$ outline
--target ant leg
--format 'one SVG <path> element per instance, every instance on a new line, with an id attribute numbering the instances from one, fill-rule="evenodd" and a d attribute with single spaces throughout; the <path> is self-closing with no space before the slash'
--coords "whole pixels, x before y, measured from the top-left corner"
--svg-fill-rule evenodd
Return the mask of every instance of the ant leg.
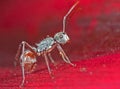
<path id="1" fill-rule="evenodd" d="M 15 57 L 16 61 L 15 66 L 17 63 L 17 62 L 19 59 L 21 51 L 21 49 L 23 46 L 24 44 L 24 49 L 26 45 L 27 49 L 28 47 L 30 51 L 32 51 L 36 56 L 37 54 L 35 50 L 37 49 L 33 47 L 28 44 L 27 42 L 23 41 L 22 41 L 19 46 Z M 23 54 L 23 53 L 22 52 L 22 54 Z"/>
<path id="2" fill-rule="evenodd" d="M 37 49 L 33 47 L 28 44 L 27 42 L 23 41 L 22 40 L 21 44 L 20 44 L 15 58 L 17 62 L 20 58 L 21 67 L 22 71 L 22 81 L 21 86 L 23 86 L 25 81 L 25 73 L 24 64 L 25 58 L 24 57 L 25 51 L 25 47 L 26 47 L 32 52 L 36 55 L 37 55 L 36 50 Z M 21 51 L 22 48 L 22 53 Z M 21 52 L 21 56 L 20 54 Z"/>
<path id="3" fill-rule="evenodd" d="M 22 53 L 21 58 L 21 62 L 22 74 L 22 81 L 20 86 L 23 86 L 25 81 L 25 77 L 24 64 L 24 56 L 25 48 L 25 44 L 23 42 Z"/>
<path id="4" fill-rule="evenodd" d="M 21 64 L 22 70 L 22 81 L 20 86 L 22 87 L 24 85 L 25 79 L 25 74 L 24 67 L 24 63 Z"/>
<path id="5" fill-rule="evenodd" d="M 46 52 L 44 52 L 44 55 L 43 53 L 45 60 L 48 70 L 48 71 L 51 76 L 51 72 L 52 73 L 49 65 L 48 58 Z"/>
<path id="6" fill-rule="evenodd" d="M 59 51 L 62 56 L 62 57 L 65 62 L 71 64 L 69 65 L 76 66 L 72 63 L 71 62 L 65 53 L 61 46 L 58 44 L 57 47 Z"/>
<path id="7" fill-rule="evenodd" d="M 26 47 L 37 56 L 36 49 L 37 48 L 33 47 L 26 42 L 24 41 L 22 41 L 22 44 L 26 46 L 24 47 Z"/>
<path id="8" fill-rule="evenodd" d="M 14 65 L 17 66 L 19 60 L 21 48 L 22 46 L 22 44 L 20 44 L 17 51 L 15 58 L 15 60 Z"/>
<path id="9" fill-rule="evenodd" d="M 19 46 L 15 57 L 16 61 L 19 60 L 20 51 L 22 46 L 21 43 Z"/>
<path id="10" fill-rule="evenodd" d="M 55 65 L 56 65 L 56 64 L 52 57 L 50 53 L 48 53 L 48 56 L 51 62 Z"/>

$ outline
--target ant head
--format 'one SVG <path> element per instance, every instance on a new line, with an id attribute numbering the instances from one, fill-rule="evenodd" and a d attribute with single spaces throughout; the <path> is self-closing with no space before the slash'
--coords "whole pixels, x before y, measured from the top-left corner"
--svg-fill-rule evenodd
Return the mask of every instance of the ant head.
<path id="1" fill-rule="evenodd" d="M 54 38 L 58 43 L 63 44 L 67 43 L 70 39 L 69 38 L 67 34 L 63 32 L 59 32 L 55 34 Z"/>

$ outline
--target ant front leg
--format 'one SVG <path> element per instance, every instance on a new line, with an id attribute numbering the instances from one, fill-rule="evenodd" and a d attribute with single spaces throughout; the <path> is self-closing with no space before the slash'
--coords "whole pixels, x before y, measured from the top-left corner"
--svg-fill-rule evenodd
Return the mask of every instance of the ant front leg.
<path id="1" fill-rule="evenodd" d="M 60 45 L 61 44 L 57 44 L 57 47 L 62 57 L 65 62 L 71 64 L 69 65 L 76 66 L 72 63 L 71 62 L 67 56 L 64 51 Z"/>

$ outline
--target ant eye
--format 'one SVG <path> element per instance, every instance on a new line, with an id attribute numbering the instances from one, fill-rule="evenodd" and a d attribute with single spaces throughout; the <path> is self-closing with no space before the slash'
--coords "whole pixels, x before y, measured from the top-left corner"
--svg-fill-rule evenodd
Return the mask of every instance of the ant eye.
<path id="1" fill-rule="evenodd" d="M 63 35 L 58 36 L 61 38 L 63 38 Z"/>

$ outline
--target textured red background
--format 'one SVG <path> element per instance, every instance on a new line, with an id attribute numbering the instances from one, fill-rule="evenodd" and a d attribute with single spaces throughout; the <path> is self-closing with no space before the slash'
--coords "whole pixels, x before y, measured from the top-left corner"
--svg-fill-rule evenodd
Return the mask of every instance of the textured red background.
<path id="1" fill-rule="evenodd" d="M 56 69 L 51 65 L 55 78 L 52 80 L 49 75 L 45 66 L 43 58 L 38 58 L 39 62 L 36 72 L 28 75 L 26 80 L 29 82 L 25 84 L 25 88 L 32 88 L 30 89 L 38 88 L 59 89 L 63 88 L 68 89 L 72 88 L 81 89 L 120 89 L 120 73 L 119 71 L 120 67 L 119 62 L 120 64 L 120 52 L 119 54 L 120 46 L 120 6 L 120 1 L 118 0 L 80 0 L 80 3 L 77 8 L 75 12 L 69 18 L 67 24 L 67 30 L 66 30 L 69 35 L 71 39 L 70 43 L 63 46 L 64 50 L 72 61 L 72 62 L 77 64 L 77 67 L 72 67 L 64 63 L 61 58 L 56 55 L 57 50 L 54 50 L 52 55 L 58 64 L 58 69 Z M 19 43 L 23 40 L 27 41 L 29 44 L 33 45 L 46 37 L 46 35 L 54 36 L 55 33 L 62 30 L 62 21 L 63 17 L 76 0 L 18 0 L 1 0 L 0 3 L 0 88 L 2 89 L 13 88 L 17 89 L 21 81 L 21 75 L 20 68 L 15 69 L 13 63 L 14 59 Z"/>

